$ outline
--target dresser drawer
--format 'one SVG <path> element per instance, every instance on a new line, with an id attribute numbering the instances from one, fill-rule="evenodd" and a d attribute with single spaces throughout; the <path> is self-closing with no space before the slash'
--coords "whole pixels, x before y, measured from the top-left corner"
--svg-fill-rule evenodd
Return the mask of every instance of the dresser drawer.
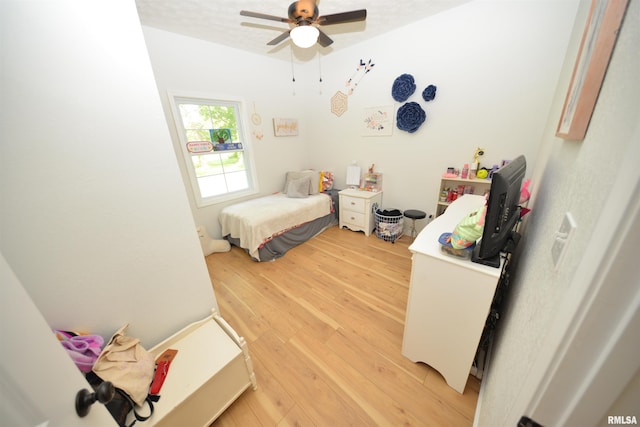
<path id="1" fill-rule="evenodd" d="M 345 197 L 343 199 L 343 208 L 349 211 L 358 212 L 364 214 L 365 210 L 366 200 L 361 198 Z"/>
<path id="2" fill-rule="evenodd" d="M 344 216 L 343 221 L 346 223 L 360 227 L 364 228 L 367 224 L 367 216 L 363 213 L 353 211 L 349 210 L 343 210 L 342 215 Z"/>

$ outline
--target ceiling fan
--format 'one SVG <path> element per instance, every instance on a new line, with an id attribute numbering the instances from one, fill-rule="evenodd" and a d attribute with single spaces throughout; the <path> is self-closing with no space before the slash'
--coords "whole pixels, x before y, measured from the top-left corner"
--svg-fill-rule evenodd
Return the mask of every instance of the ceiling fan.
<path id="1" fill-rule="evenodd" d="M 333 40 L 317 27 L 319 26 L 361 21 L 366 19 L 366 9 L 357 10 L 321 16 L 319 16 L 319 10 L 314 0 L 299 0 L 292 3 L 288 8 L 288 18 L 281 17 L 260 13 L 242 10 L 239 15 L 271 20 L 287 23 L 293 25 L 291 29 L 283 33 L 279 36 L 267 43 L 267 45 L 276 45 L 283 41 L 289 36 L 298 47 L 307 48 L 313 46 L 317 41 L 323 48 L 333 44 Z"/>

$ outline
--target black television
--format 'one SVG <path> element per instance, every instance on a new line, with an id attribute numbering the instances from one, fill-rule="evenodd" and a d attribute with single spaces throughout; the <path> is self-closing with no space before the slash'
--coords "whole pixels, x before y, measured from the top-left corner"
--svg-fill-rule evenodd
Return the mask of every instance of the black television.
<path id="1" fill-rule="evenodd" d="M 493 173 L 488 200 L 483 233 L 472 253 L 472 261 L 478 263 L 498 268 L 500 267 L 500 258 L 501 252 L 512 252 L 520 237 L 514 229 L 520 217 L 520 208 L 519 203 L 522 183 L 526 172 L 526 160 L 524 156 L 519 156 L 508 163 Z"/>

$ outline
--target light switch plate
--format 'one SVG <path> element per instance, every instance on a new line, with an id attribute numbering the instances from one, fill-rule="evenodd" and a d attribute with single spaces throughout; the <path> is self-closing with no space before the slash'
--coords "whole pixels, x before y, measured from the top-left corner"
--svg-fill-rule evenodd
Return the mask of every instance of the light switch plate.
<path id="1" fill-rule="evenodd" d="M 566 249 L 577 226 L 571 212 L 566 212 L 559 230 L 554 234 L 554 242 L 551 249 L 551 252 L 554 269 L 558 269 L 564 256 Z"/>

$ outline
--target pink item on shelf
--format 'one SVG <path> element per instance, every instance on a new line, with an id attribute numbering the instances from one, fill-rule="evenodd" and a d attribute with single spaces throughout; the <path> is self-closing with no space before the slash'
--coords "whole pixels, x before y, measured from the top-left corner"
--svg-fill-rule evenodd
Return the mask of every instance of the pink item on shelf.
<path id="1" fill-rule="evenodd" d="M 524 203 L 528 201 L 530 197 L 530 192 L 528 188 L 530 184 L 530 179 L 527 179 L 524 183 L 521 190 L 521 194 L 519 202 L 520 204 Z"/>

